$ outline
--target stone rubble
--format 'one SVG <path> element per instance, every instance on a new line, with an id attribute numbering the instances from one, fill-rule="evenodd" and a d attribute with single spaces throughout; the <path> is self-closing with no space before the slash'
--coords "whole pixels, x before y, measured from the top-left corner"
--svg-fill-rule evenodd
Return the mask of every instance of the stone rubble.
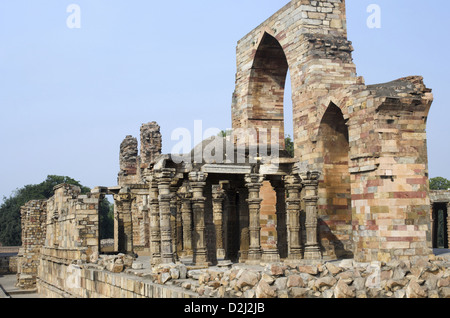
<path id="1" fill-rule="evenodd" d="M 191 269 L 183 264 L 171 264 L 154 268 L 151 277 L 155 283 L 182 287 L 187 290 L 197 293 L 200 297 L 223 298 L 450 298 L 450 262 L 440 257 L 433 257 L 427 262 L 423 262 L 413 265 L 408 261 L 401 261 L 362 263 L 357 263 L 352 260 L 346 260 L 323 263 L 312 265 L 288 265 L 281 263 L 262 266 L 252 266 L 240 264 L 236 264 L 229 268 L 219 268 L 215 267 L 200 269 Z M 376 283 L 368 281 L 375 275 L 376 279 Z"/>

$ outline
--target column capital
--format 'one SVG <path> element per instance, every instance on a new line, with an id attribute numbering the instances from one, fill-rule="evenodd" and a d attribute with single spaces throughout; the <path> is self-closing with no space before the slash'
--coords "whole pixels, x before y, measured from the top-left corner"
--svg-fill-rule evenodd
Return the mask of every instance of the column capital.
<path id="1" fill-rule="evenodd" d="M 159 202 L 171 202 L 174 197 L 174 195 L 172 194 L 160 194 L 158 197 Z"/>
<path id="2" fill-rule="evenodd" d="M 176 170 L 177 169 L 171 168 L 162 168 L 164 169 L 157 170 L 155 171 L 153 176 L 150 177 L 151 180 L 154 180 L 155 177 L 158 181 L 158 182 L 165 181 L 169 181 L 170 184 L 171 179 L 175 176 Z"/>
<path id="3" fill-rule="evenodd" d="M 306 203 L 310 203 L 312 204 L 317 203 L 318 199 L 319 199 L 318 196 L 305 196 L 303 199 L 304 202 Z"/>
<path id="4" fill-rule="evenodd" d="M 177 195 L 180 200 L 185 201 L 189 201 L 191 200 L 193 196 L 192 193 L 188 192 L 186 193 L 178 193 Z"/>
<path id="5" fill-rule="evenodd" d="M 296 187 L 300 187 L 302 186 L 301 181 L 302 183 L 302 179 L 297 175 L 288 175 L 283 177 L 285 184 L 286 187 L 292 186 Z"/>
<path id="6" fill-rule="evenodd" d="M 201 183 L 206 182 L 207 176 L 208 178 L 208 173 L 207 173 L 200 171 L 194 171 L 189 173 L 189 180 L 194 183 L 199 182 Z"/>
<path id="7" fill-rule="evenodd" d="M 260 174 L 247 174 L 246 173 L 245 178 L 246 185 L 250 185 L 250 186 L 254 184 L 255 185 L 261 185 L 264 180 L 265 176 Z"/>
<path id="8" fill-rule="evenodd" d="M 134 195 L 131 193 L 119 193 L 114 195 L 114 200 L 118 202 L 123 202 L 132 201 L 134 199 Z"/>
<path id="9" fill-rule="evenodd" d="M 247 200 L 246 198 L 246 203 L 247 201 L 249 205 L 258 205 L 258 209 L 260 205 L 263 200 L 262 198 L 248 198 Z"/>
<path id="10" fill-rule="evenodd" d="M 212 197 L 213 201 L 220 202 L 222 202 L 225 198 L 225 192 L 221 187 L 220 185 L 213 185 L 212 188 Z"/>
<path id="11" fill-rule="evenodd" d="M 300 176 L 303 182 L 308 183 L 314 183 L 318 182 L 321 175 L 322 174 L 318 171 L 314 171 L 308 170 L 309 171 L 305 171 L 299 172 L 299 176 Z"/>

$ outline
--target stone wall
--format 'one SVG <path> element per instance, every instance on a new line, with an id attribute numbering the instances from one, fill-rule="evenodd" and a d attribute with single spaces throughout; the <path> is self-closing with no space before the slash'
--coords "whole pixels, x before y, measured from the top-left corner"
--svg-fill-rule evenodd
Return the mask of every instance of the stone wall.
<path id="1" fill-rule="evenodd" d="M 17 273 L 17 257 L 16 255 L 12 255 L 0 254 L 0 275 L 3 274 L 12 274 Z"/>
<path id="2" fill-rule="evenodd" d="M 38 279 L 38 292 L 43 296 L 50 298 L 197 298 L 198 294 L 179 287 L 155 283 L 151 275 L 142 275 L 138 276 L 129 271 L 132 267 L 133 259 L 120 254 L 117 256 L 104 256 L 90 264 L 80 262 L 79 264 L 65 264 L 53 261 L 44 257 L 42 261 L 42 267 L 47 268 Z"/>
<path id="3" fill-rule="evenodd" d="M 98 257 L 99 249 L 99 222 L 98 217 L 99 201 L 99 197 L 90 194 L 84 195 L 80 195 L 80 188 L 72 185 L 64 184 L 55 187 L 55 195 L 47 201 L 47 218 L 41 223 L 46 229 L 45 241 L 40 251 L 40 260 L 38 272 L 38 289 L 40 284 L 45 284 L 58 286 L 59 283 L 64 290 L 66 282 L 57 279 L 66 276 L 68 272 L 67 267 L 80 262 L 89 263 L 92 259 Z"/>
<path id="4" fill-rule="evenodd" d="M 17 264 L 18 254 L 20 247 L 4 247 L 0 245 L 0 274 L 7 274 L 17 273 Z"/>
<path id="5" fill-rule="evenodd" d="M 25 289 L 34 288 L 36 283 L 36 279 L 38 275 L 38 268 L 40 260 L 40 250 L 44 243 L 46 232 L 45 222 L 47 215 L 47 202 L 40 200 L 33 200 L 25 204 L 21 209 L 22 244 L 22 246 L 19 250 L 17 261 L 17 268 L 18 286 Z"/>
<path id="6" fill-rule="evenodd" d="M 162 147 L 162 138 L 160 130 L 160 126 L 155 122 L 150 122 L 141 126 L 140 133 L 141 142 L 140 155 L 141 169 L 145 169 L 155 162 L 156 158 L 161 155 Z"/>
<path id="7" fill-rule="evenodd" d="M 87 260 L 94 253 L 98 253 L 99 245 L 99 228 L 98 219 L 99 197 L 95 197 L 90 194 L 84 195 L 80 195 L 80 188 L 72 185 L 64 184 L 55 187 L 55 195 L 47 201 L 47 218 L 44 224 L 46 228 L 46 234 L 44 248 L 58 252 L 61 251 L 78 251 L 84 256 L 76 259 Z"/>
<path id="8" fill-rule="evenodd" d="M 139 183 L 138 176 L 138 158 L 138 140 L 129 134 L 122 142 L 120 146 L 119 160 L 120 168 L 118 175 L 118 185 Z"/>

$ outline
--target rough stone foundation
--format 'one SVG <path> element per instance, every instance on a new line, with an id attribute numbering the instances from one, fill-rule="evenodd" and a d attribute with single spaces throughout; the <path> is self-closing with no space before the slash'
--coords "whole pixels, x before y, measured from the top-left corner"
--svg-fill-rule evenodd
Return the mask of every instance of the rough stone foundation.
<path id="1" fill-rule="evenodd" d="M 75 265 L 59 264 L 45 259 L 41 265 L 50 270 L 38 279 L 38 292 L 46 297 L 59 298 L 188 298 L 365 298 L 450 298 L 450 260 L 440 257 L 432 257 L 428 260 L 413 265 L 408 261 L 403 261 L 360 263 L 348 260 L 310 264 L 288 265 L 281 263 L 259 266 L 236 264 L 231 267 L 215 267 L 198 269 L 180 264 L 170 264 L 156 267 L 152 269 L 143 267 L 141 262 L 121 256 L 101 256 L 96 263 Z"/>

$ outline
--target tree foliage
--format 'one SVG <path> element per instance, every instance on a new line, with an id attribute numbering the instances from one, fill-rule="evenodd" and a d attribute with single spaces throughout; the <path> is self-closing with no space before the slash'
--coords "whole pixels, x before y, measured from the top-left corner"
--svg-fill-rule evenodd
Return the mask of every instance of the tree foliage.
<path id="1" fill-rule="evenodd" d="M 437 177 L 430 179 L 430 190 L 446 190 L 450 189 L 450 182 L 448 179 L 441 177 Z"/>
<path id="2" fill-rule="evenodd" d="M 294 157 L 294 144 L 293 140 L 292 140 L 290 135 L 289 135 L 285 137 L 285 149 L 291 157 Z"/>
<path id="3" fill-rule="evenodd" d="M 114 238 L 114 204 L 112 204 L 105 198 L 100 202 L 99 213 L 99 228 L 100 226 L 99 233 L 100 239 L 105 239 Z"/>
<path id="4" fill-rule="evenodd" d="M 71 184 L 81 187 L 81 193 L 85 194 L 89 192 L 89 188 L 81 185 L 78 181 L 66 176 L 49 175 L 46 180 L 39 184 L 33 185 L 27 185 L 13 192 L 13 194 L 8 198 L 4 197 L 4 202 L 0 206 L 0 242 L 5 246 L 21 246 L 21 231 L 20 208 L 30 200 L 42 200 L 49 199 L 54 193 L 53 189 L 56 185 L 64 183 Z"/>

